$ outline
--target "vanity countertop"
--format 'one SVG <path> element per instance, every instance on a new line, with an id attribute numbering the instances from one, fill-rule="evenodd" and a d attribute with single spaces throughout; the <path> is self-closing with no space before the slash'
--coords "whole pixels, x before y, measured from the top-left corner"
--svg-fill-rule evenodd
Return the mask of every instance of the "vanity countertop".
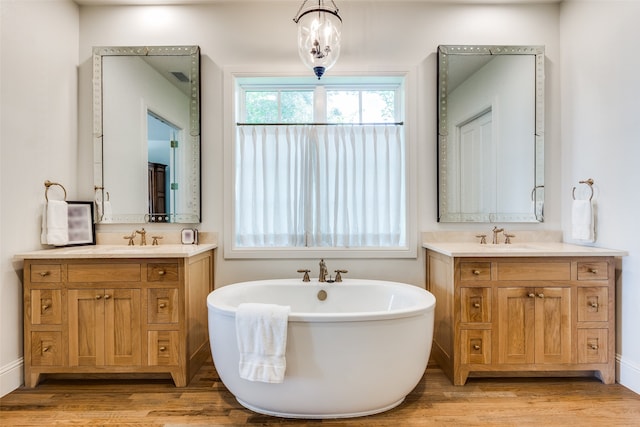
<path id="1" fill-rule="evenodd" d="M 434 242 L 424 241 L 421 247 L 452 257 L 552 257 L 575 256 L 610 256 L 619 257 L 629 255 L 626 251 L 573 244 L 558 242 L 546 242 L 542 241 L 524 242 L 509 244 L 482 244 L 475 242 Z"/>
<path id="2" fill-rule="evenodd" d="M 217 248 L 217 244 L 211 243 L 203 243 L 196 245 L 171 244 L 159 245 L 134 246 L 120 245 L 96 245 L 65 247 L 50 249 L 46 249 L 16 254 L 14 258 L 22 260 L 27 259 L 74 259 L 79 258 L 90 259 L 94 258 L 98 259 L 113 258 L 188 258 L 208 251 Z"/>

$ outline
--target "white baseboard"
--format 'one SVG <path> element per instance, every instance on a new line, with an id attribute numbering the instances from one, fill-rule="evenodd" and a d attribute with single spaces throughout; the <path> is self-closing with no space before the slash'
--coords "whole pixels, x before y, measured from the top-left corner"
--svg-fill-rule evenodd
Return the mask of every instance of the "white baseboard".
<path id="1" fill-rule="evenodd" d="M 640 366 L 626 359 L 619 355 L 616 356 L 617 362 L 617 377 L 620 384 L 640 395 Z"/>
<path id="2" fill-rule="evenodd" d="M 23 378 L 23 358 L 19 358 L 19 359 L 1 367 L 0 368 L 0 397 L 4 396 L 9 393 L 18 388 L 24 383 Z"/>

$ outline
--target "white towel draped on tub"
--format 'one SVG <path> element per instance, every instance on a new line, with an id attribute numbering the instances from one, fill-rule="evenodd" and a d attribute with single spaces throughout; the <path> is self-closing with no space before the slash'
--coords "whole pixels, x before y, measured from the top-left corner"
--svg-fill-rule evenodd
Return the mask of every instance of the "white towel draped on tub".
<path id="1" fill-rule="evenodd" d="M 54 200 L 50 200 L 44 205 L 42 217 L 42 224 L 41 243 L 46 244 L 59 246 L 68 244 L 68 204 L 64 201 Z"/>
<path id="2" fill-rule="evenodd" d="M 286 366 L 285 358 L 287 335 L 287 326 L 290 307 L 272 304 L 244 303 L 239 305 L 236 314 L 236 330 L 238 347 L 240 355 L 239 368 L 240 377 L 247 380 L 271 383 L 283 383 Z"/>
<path id="3" fill-rule="evenodd" d="M 593 208 L 591 200 L 573 200 L 572 209 L 572 239 L 593 242 L 595 241 L 595 233 Z"/>

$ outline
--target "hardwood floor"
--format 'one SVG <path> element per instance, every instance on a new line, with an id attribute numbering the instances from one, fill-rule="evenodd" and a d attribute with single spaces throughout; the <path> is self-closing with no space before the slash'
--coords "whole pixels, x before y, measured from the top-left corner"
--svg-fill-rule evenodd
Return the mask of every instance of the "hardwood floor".
<path id="1" fill-rule="evenodd" d="M 90 379 L 74 380 L 46 379 L 35 389 L 21 388 L 0 399 L 0 426 L 66 425 L 173 426 L 189 425 L 212 426 L 264 425 L 296 426 L 315 425 L 350 426 L 523 426 L 640 426 L 640 396 L 617 384 L 605 385 L 593 378 L 563 379 L 470 379 L 466 386 L 453 386 L 439 368 L 430 366 L 421 381 L 401 405 L 391 411 L 367 417 L 337 420 L 291 420 L 259 415 L 243 408 L 221 383 L 212 364 L 208 361 L 186 388 L 175 388 L 169 379 L 136 380 Z"/>

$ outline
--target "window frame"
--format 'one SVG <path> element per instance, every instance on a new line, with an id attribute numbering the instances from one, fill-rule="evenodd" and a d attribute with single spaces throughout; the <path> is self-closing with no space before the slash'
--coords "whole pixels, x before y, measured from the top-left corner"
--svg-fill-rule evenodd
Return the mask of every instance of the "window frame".
<path id="1" fill-rule="evenodd" d="M 377 80 L 394 79 L 402 82 L 399 89 L 403 94 L 396 97 L 396 112 L 401 112 L 404 116 L 403 120 L 405 144 L 406 208 L 406 245 L 402 247 L 359 247 L 355 248 L 337 247 L 293 247 L 289 248 L 257 247 L 248 248 L 235 246 L 235 216 L 235 179 L 234 175 L 236 132 L 240 109 L 243 103 L 238 90 L 240 83 L 253 80 L 270 83 L 286 77 L 289 87 L 318 83 L 313 77 L 302 77 L 298 74 L 285 72 L 281 73 L 250 71 L 229 68 L 224 71 L 224 121 L 223 125 L 224 149 L 224 255 L 224 259 L 307 259 L 324 258 L 328 259 L 341 258 L 356 259 L 379 258 L 416 258 L 418 254 L 416 175 L 415 137 L 416 131 L 414 122 L 407 113 L 414 110 L 417 102 L 414 88 L 415 82 L 415 72 L 405 68 L 389 71 L 369 71 L 365 73 L 339 75 L 345 87 L 349 81 L 355 86 Z M 323 84 L 328 89 L 333 84 Z"/>

